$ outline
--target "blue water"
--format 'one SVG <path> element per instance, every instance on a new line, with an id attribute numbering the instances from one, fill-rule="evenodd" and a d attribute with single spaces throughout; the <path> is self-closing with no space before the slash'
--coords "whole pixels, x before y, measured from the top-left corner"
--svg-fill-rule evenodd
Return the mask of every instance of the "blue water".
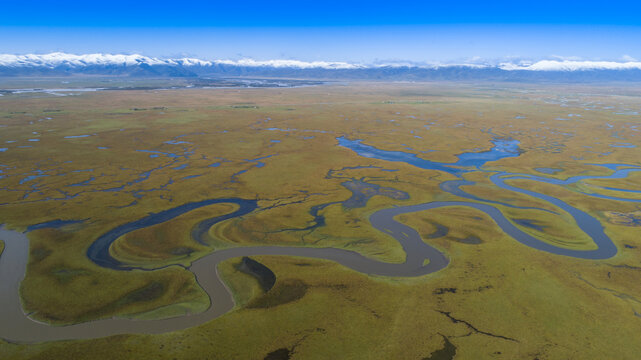
<path id="1" fill-rule="evenodd" d="M 191 144 L 191 142 L 183 141 L 172 140 L 164 142 L 166 144 L 178 145 L 179 144 Z"/>
<path id="2" fill-rule="evenodd" d="M 256 200 L 250 200 L 235 198 L 227 198 L 225 199 L 211 199 L 195 202 L 187 203 L 174 208 L 156 213 L 151 213 L 145 217 L 119 226 L 109 231 L 101 236 L 95 241 L 91 245 L 87 251 L 87 255 L 89 259 L 100 266 L 121 270 L 127 270 L 137 268 L 135 267 L 127 266 L 111 256 L 109 252 L 110 245 L 118 238 L 130 232 L 140 229 L 159 224 L 196 209 L 206 206 L 221 203 L 235 203 L 240 207 L 234 212 L 209 219 L 203 221 L 197 225 L 192 232 L 192 236 L 196 241 L 204 243 L 203 238 L 212 226 L 219 222 L 249 213 L 253 211 L 258 207 Z"/>
<path id="3" fill-rule="evenodd" d="M 174 159 L 182 157 L 189 157 L 186 155 L 190 153 L 185 153 L 185 155 L 179 155 L 175 153 L 166 152 L 150 150 L 135 150 L 138 152 L 148 153 L 152 155 L 149 156 L 154 158 L 157 157 L 161 155 L 165 155 L 166 156 Z"/>
<path id="4" fill-rule="evenodd" d="M 492 183 L 501 189 L 521 193 L 545 201 L 559 208 L 573 217 L 576 223 L 583 232 L 592 238 L 599 249 L 585 251 L 560 248 L 517 232 L 510 234 L 518 241 L 537 249 L 557 254 L 591 259 L 608 258 L 615 255 L 617 251 L 616 247 L 604 232 L 603 227 L 599 221 L 587 213 L 574 207 L 555 197 L 506 184 L 506 180 L 520 179 L 537 181 L 562 186 L 590 179 L 618 179 L 627 177 L 631 171 L 641 171 L 641 167 L 625 164 L 589 164 L 614 170 L 613 174 L 602 176 L 573 176 L 564 180 L 526 174 L 517 174 L 502 172 L 498 172 L 490 176 Z M 488 151 L 476 153 L 464 153 L 457 156 L 459 160 L 454 163 L 443 163 L 420 159 L 416 154 L 396 151 L 386 151 L 362 144 L 360 140 L 350 140 L 340 136 L 337 140 L 340 146 L 349 148 L 361 156 L 390 161 L 402 162 L 425 169 L 441 170 L 461 177 L 461 173 L 468 170 L 451 168 L 454 166 L 473 166 L 482 171 L 481 167 L 486 163 L 508 157 L 516 157 L 520 155 L 519 142 L 511 139 L 495 139 L 493 148 Z M 474 185 L 474 182 L 465 180 L 442 181 L 440 188 L 446 192 L 466 199 L 490 203 L 501 203 L 495 200 L 479 198 L 460 189 L 464 185 Z M 582 193 L 589 196 L 627 202 L 641 202 L 641 200 L 621 198 L 598 194 Z M 511 219 L 517 224 L 528 227 L 542 229 L 542 225 L 535 224 L 526 219 Z M 478 208 L 481 204 L 469 202 L 469 206 Z M 539 168 L 543 172 L 557 169 Z M 489 214 L 490 207 L 485 212 Z M 515 206 L 503 203 L 511 207 Z"/>
<path id="5" fill-rule="evenodd" d="M 64 220 L 56 219 L 58 220 L 54 220 L 28 226 L 26 231 L 28 232 L 40 229 L 47 228 L 60 228 L 67 225 L 75 224 L 84 222 L 86 220 Z"/>
<path id="6" fill-rule="evenodd" d="M 636 145 L 629 143 L 619 143 L 615 144 L 611 144 L 609 145 L 610 147 L 623 148 L 636 148 Z"/>
<path id="7" fill-rule="evenodd" d="M 66 136 L 63 138 L 67 139 L 78 138 L 83 138 L 91 136 L 92 135 L 77 135 L 73 136 Z"/>
<path id="8" fill-rule="evenodd" d="M 194 178 L 202 176 L 203 175 L 191 175 L 189 176 L 183 177 L 181 180 L 191 179 Z"/>
<path id="9" fill-rule="evenodd" d="M 475 153 L 471 152 L 457 155 L 459 160 L 454 163 L 445 163 L 422 159 L 415 154 L 406 152 L 381 150 L 369 145 L 362 144 L 362 140 L 350 140 L 344 137 L 337 138 L 339 145 L 348 148 L 352 150 L 361 156 L 383 160 L 399 162 L 403 162 L 424 169 L 440 170 L 458 176 L 462 173 L 472 171 L 468 169 L 461 169 L 456 167 L 474 167 L 479 168 L 488 162 L 500 160 L 500 159 L 519 156 L 519 141 L 511 139 L 497 139 L 493 140 L 494 147 L 488 151 Z"/>
<path id="10" fill-rule="evenodd" d="M 473 166 L 477 168 L 482 167 L 485 163 L 499 160 L 504 158 L 517 157 L 520 155 L 519 142 L 518 140 L 508 139 L 496 139 L 492 141 L 495 146 L 488 151 L 477 153 L 471 152 L 458 155 L 459 160 L 453 165 L 460 166 Z"/>
<path id="11" fill-rule="evenodd" d="M 274 156 L 278 154 L 273 154 L 271 155 L 265 156 L 253 159 L 245 159 L 245 161 L 255 163 L 257 168 L 261 168 L 265 166 L 265 163 L 259 160 L 261 160 L 266 159 Z M 240 174 L 239 172 L 238 175 Z"/>
<path id="12" fill-rule="evenodd" d="M 66 185 L 71 187 L 74 186 L 83 186 L 88 185 L 97 178 L 94 177 L 91 177 L 90 179 L 77 183 L 68 185 Z"/>
<path id="13" fill-rule="evenodd" d="M 31 175 L 22 179 L 19 183 L 21 185 L 27 182 L 34 180 L 38 178 L 49 176 L 50 175 Z"/>

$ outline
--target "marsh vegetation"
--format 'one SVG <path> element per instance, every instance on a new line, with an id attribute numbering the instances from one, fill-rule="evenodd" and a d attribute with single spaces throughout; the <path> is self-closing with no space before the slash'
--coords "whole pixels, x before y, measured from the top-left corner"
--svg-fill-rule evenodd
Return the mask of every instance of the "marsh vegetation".
<path id="1" fill-rule="evenodd" d="M 0 216 L 9 229 L 28 232 L 30 256 L 20 291 L 23 309 L 35 320 L 62 326 L 112 318 L 167 319 L 201 313 L 216 305 L 188 267 L 216 251 L 261 246 L 339 249 L 356 253 L 376 262 L 400 266 L 412 256 L 395 236 L 374 227 L 370 217 L 377 212 L 428 203 L 454 204 L 399 213 L 392 219 L 416 231 L 419 241 L 446 256 L 448 266 L 415 278 L 372 275 L 325 259 L 258 254 L 222 260 L 217 270 L 233 294 L 235 307 L 225 315 L 191 328 L 164 334 L 138 334 L 26 345 L 0 342 L 2 358 L 58 358 L 66 354 L 94 354 L 95 359 L 125 357 L 131 350 L 150 358 L 188 358 L 196 353 L 229 358 L 308 358 L 322 349 L 326 357 L 413 358 L 469 357 L 522 358 L 567 358 L 579 351 L 589 357 L 630 358 L 641 350 L 635 338 L 641 329 L 641 292 L 637 284 L 641 264 L 639 218 L 641 171 L 638 128 L 641 89 L 585 86 L 354 83 L 294 88 L 197 89 L 93 91 L 65 97 L 7 96 L 0 98 L 1 167 Z M 543 244 L 536 248 L 505 231 L 507 225 Z M 605 255 L 586 260 L 574 255 L 597 252 L 606 248 Z M 167 211 L 196 203 L 203 205 L 174 213 Z M 416 259 L 418 268 L 429 266 L 429 258 Z M 98 252 L 92 252 L 93 243 L 106 238 Z M 506 226 L 496 225 L 498 215 L 506 219 Z"/>

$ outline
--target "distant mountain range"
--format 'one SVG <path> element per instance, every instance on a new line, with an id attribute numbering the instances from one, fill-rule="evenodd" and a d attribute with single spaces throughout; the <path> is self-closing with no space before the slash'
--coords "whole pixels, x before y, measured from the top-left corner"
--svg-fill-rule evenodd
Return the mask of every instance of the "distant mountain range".
<path id="1" fill-rule="evenodd" d="M 109 75 L 147 77 L 267 77 L 286 78 L 421 81 L 449 80 L 522 81 L 585 82 L 616 81 L 641 82 L 641 62 L 546 60 L 531 62 L 521 61 L 517 63 L 506 62 L 495 64 L 428 64 L 424 65 L 411 63 L 361 64 L 342 62 L 279 60 L 258 61 L 249 59 L 237 60 L 204 60 L 192 58 L 158 58 L 139 55 L 105 54 L 90 54 L 78 55 L 63 53 L 20 55 L 0 54 L 0 76 L 8 77 L 25 76 L 64 76 L 81 74 L 90 75 Z"/>

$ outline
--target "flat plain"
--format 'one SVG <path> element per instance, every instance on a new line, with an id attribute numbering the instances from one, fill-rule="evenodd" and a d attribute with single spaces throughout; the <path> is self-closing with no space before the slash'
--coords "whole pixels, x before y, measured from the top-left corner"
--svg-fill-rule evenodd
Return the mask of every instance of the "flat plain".
<path id="1" fill-rule="evenodd" d="M 409 255 L 395 237 L 373 227 L 369 217 L 381 210 L 433 202 L 450 202 L 453 206 L 403 213 L 393 219 L 416 230 L 423 242 L 442 252 L 449 262 L 443 269 L 418 276 L 389 276 L 364 273 L 323 258 L 263 255 L 225 259 L 217 271 L 233 294 L 234 308 L 197 326 L 158 334 L 126 333 L 101 338 L 48 341 L 0 340 L 2 359 L 128 359 L 290 359 L 333 358 L 352 359 L 500 359 L 635 358 L 641 351 L 641 287 L 637 286 L 641 268 L 641 154 L 641 87 L 612 85 L 470 84 L 454 83 L 388 83 L 370 82 L 285 88 L 123 90 L 55 93 L 11 93 L 0 98 L 0 221 L 9 230 L 27 233 L 30 254 L 19 293 L 24 311 L 32 320 L 59 327 L 117 317 L 142 321 L 195 316 L 218 304 L 200 285 L 189 266 L 197 260 L 221 250 L 265 246 L 344 249 L 381 263 L 402 264 Z M 592 259 L 555 253 L 527 245 L 507 234 L 487 212 L 455 201 L 493 206 L 520 232 L 570 254 L 597 253 L 593 234 L 602 232 L 617 251 Z M 94 243 L 128 224 L 133 228 L 116 234 L 101 258 L 88 256 Z M 194 202 L 200 206 L 170 216 L 162 213 Z M 583 227 L 575 214 L 584 214 L 595 221 Z M 193 235 L 209 219 L 217 219 L 197 237 Z M 8 254 L 7 245 L 0 242 L 0 257 Z M 156 216 L 165 221 L 135 222 Z"/>

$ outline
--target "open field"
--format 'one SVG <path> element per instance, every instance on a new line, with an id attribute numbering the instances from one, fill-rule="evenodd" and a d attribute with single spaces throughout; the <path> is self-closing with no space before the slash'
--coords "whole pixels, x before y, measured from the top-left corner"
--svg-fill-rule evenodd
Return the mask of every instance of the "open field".
<path id="1" fill-rule="evenodd" d="M 641 330 L 641 240 L 641 151 L 641 87 L 513 84 L 381 83 L 371 82 L 294 88 L 97 91 L 70 96 L 26 95 L 0 97 L 0 222 L 13 231 L 27 231 L 30 255 L 20 293 L 24 310 L 32 319 L 60 326 L 110 318 L 161 319 L 200 313 L 215 305 L 188 267 L 218 250 L 261 245 L 345 249 L 383 263 L 402 264 L 408 255 L 396 238 L 374 228 L 368 219 L 379 210 L 431 202 L 467 202 L 494 206 L 515 228 L 547 245 L 578 253 L 598 250 L 591 233 L 577 223 L 576 216 L 544 196 L 554 198 L 596 220 L 617 252 L 597 260 L 559 255 L 524 245 L 509 235 L 485 212 L 469 206 L 451 206 L 400 214 L 394 219 L 416 230 L 423 242 L 443 253 L 450 262 L 444 269 L 416 277 L 368 275 L 331 261 L 295 256 L 251 256 L 275 275 L 273 286 L 265 287 L 265 270 L 241 264 L 241 257 L 223 261 L 218 269 L 236 301 L 232 311 L 196 327 L 160 334 L 116 335 L 104 338 L 23 344 L 0 340 L 2 359 L 119 358 L 158 359 L 367 358 L 439 359 L 494 358 L 499 359 L 634 358 L 641 350 L 638 335 Z M 232 201 L 208 204 L 122 234 L 107 249 L 108 256 L 127 270 L 102 265 L 86 255 L 92 244 L 109 231 L 180 206 L 210 199 L 243 199 L 256 204 L 256 209 L 214 223 L 194 238 L 201 223 L 243 210 L 243 205 Z M 461 160 L 457 155 L 489 152 L 507 139 L 518 141 L 518 151 L 476 166 L 433 168 Z M 399 160 L 384 160 L 371 149 L 392 157 L 413 154 L 414 164 L 432 164 L 424 168 Z M 342 137 L 368 147 L 366 151 L 339 145 Z"/>

